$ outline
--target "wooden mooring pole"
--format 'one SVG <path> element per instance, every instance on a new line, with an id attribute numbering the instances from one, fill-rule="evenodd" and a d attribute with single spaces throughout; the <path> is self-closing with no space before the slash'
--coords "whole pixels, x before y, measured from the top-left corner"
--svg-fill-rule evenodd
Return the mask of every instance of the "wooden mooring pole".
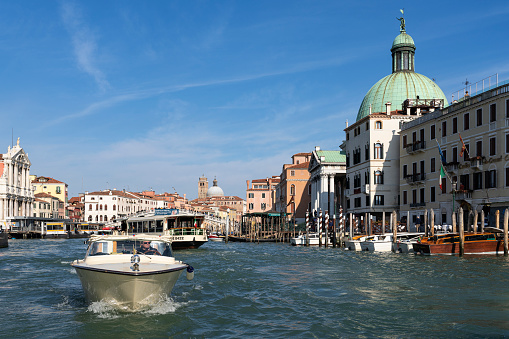
<path id="1" fill-rule="evenodd" d="M 481 215 L 480 226 L 481 224 L 480 232 L 483 233 L 484 233 L 484 223 L 485 217 L 484 210 L 481 210 Z"/>
<path id="2" fill-rule="evenodd" d="M 393 220 L 392 224 L 393 226 L 393 245 L 392 248 L 394 253 L 396 251 L 397 235 L 397 220 L 396 211 L 394 211 L 391 213 L 391 217 Z"/>
<path id="3" fill-rule="evenodd" d="M 497 229 L 500 229 L 500 210 L 497 209 L 495 213 L 495 224 Z"/>
<path id="4" fill-rule="evenodd" d="M 504 226 L 503 224 L 504 230 L 504 245 L 503 243 L 504 249 L 504 256 L 508 256 L 508 232 L 509 214 L 509 209 L 506 208 L 505 212 L 504 213 Z"/>
<path id="5" fill-rule="evenodd" d="M 462 256 L 464 255 L 465 238 L 464 237 L 464 228 L 463 211 L 463 207 L 462 209 L 460 206 L 458 215 L 459 221 L 459 244 L 460 246 L 459 251 L 459 255 Z"/>
<path id="6" fill-rule="evenodd" d="M 430 234 L 433 238 L 434 234 L 434 221 L 435 223 L 434 215 L 434 211 L 432 208 L 430 211 L 430 220 L 431 218 L 430 225 Z"/>
<path id="7" fill-rule="evenodd" d="M 473 232 L 476 233 L 477 233 L 477 228 L 478 216 L 478 212 L 476 209 L 474 213 L 473 228 Z"/>
<path id="8" fill-rule="evenodd" d="M 453 211 L 452 214 L 452 232 L 455 233 L 457 232 L 456 215 L 456 212 Z"/>

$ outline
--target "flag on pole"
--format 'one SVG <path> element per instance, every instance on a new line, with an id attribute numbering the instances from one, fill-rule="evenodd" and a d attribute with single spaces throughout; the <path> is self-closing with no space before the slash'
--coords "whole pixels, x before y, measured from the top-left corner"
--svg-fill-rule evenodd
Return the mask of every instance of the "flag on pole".
<path id="1" fill-rule="evenodd" d="M 446 164 L 447 162 L 446 163 L 446 159 L 445 157 L 437 140 L 435 139 L 437 142 L 439 153 L 441 158 L 442 164 Z"/>
<path id="2" fill-rule="evenodd" d="M 442 191 L 442 179 L 446 177 L 446 176 L 443 166 L 441 165 L 439 180 L 439 186 Z"/>
<path id="3" fill-rule="evenodd" d="M 461 158 L 466 150 L 466 147 L 460 134 L 459 133 L 459 137 L 462 145 L 459 155 Z M 468 152 L 467 150 L 467 154 L 468 156 Z"/>

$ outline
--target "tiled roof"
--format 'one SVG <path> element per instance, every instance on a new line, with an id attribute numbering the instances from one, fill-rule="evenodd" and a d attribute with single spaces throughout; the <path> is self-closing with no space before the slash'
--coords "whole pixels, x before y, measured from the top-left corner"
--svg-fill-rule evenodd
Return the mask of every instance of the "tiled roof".
<path id="1" fill-rule="evenodd" d="M 57 198 L 55 197 L 54 197 L 51 195 L 47 193 L 45 193 L 41 192 L 43 193 L 38 193 L 34 195 L 34 197 L 39 198 Z"/>
<path id="2" fill-rule="evenodd" d="M 290 165 L 286 168 L 289 169 L 307 169 L 309 165 L 309 162 L 305 162 L 303 163 L 292 165 Z"/>
<path id="3" fill-rule="evenodd" d="M 49 177 L 40 176 L 33 180 L 32 183 L 39 183 L 44 184 L 51 183 L 49 184 L 55 183 L 60 184 L 64 184 L 64 182 L 59 181 L 53 178 Z M 41 181 L 42 180 L 44 181 Z"/>

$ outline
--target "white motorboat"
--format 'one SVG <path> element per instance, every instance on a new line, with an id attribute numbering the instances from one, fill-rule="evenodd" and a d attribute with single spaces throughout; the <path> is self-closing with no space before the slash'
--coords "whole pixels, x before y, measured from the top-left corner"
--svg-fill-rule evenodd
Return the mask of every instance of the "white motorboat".
<path id="1" fill-rule="evenodd" d="M 301 234 L 299 234 L 299 236 L 293 238 L 292 237 L 290 241 L 292 246 L 319 246 L 319 233 L 309 233 L 307 237 L 305 233 Z M 323 237 L 322 237 L 322 243 L 324 246 L 325 242 L 325 238 Z"/>
<path id="2" fill-rule="evenodd" d="M 353 251 L 361 251 L 361 242 L 365 241 L 368 236 L 366 235 L 359 235 L 354 237 L 350 240 L 346 240 L 345 243 L 345 249 L 347 249 Z"/>
<path id="3" fill-rule="evenodd" d="M 180 274 L 187 269 L 188 280 L 194 277 L 194 270 L 190 265 L 176 260 L 172 255 L 170 237 L 138 234 L 134 236 L 119 236 L 115 235 L 93 236 L 89 239 L 89 245 L 84 259 L 75 261 L 71 264 L 75 269 L 83 287 L 86 296 L 89 301 L 107 301 L 127 309 L 134 310 L 152 305 L 164 297 L 170 294 Z"/>
<path id="4" fill-rule="evenodd" d="M 379 235 L 371 236 L 361 243 L 361 251 L 380 252 L 389 252 L 393 251 L 393 234 L 387 234 L 383 235 Z M 425 233 L 415 233 L 403 232 L 397 234 L 396 243 L 405 241 L 411 239 L 415 238 L 424 234 Z"/>
<path id="5" fill-rule="evenodd" d="M 413 244 L 417 244 L 419 239 L 423 236 L 421 235 L 408 239 L 398 240 L 394 245 L 394 252 L 399 253 L 415 253 L 413 248 Z"/>
<path id="6" fill-rule="evenodd" d="M 215 242 L 220 242 L 224 241 L 225 237 L 225 236 L 217 234 L 218 233 L 214 232 L 209 235 L 208 236 L 208 240 Z"/>

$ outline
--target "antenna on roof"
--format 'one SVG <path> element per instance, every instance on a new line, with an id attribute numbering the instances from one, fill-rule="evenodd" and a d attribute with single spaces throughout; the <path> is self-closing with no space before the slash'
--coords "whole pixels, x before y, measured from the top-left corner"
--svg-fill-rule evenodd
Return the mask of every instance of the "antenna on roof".
<path id="1" fill-rule="evenodd" d="M 466 77 L 466 80 L 463 84 L 466 86 L 468 86 L 470 83 Z"/>

